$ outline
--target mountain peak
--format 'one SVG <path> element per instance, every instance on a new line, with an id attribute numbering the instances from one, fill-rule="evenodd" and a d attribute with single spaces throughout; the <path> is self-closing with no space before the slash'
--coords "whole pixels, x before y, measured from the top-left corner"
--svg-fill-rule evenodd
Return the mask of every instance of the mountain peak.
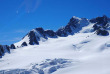
<path id="1" fill-rule="evenodd" d="M 74 16 L 71 18 L 81 20 L 81 18 Z"/>

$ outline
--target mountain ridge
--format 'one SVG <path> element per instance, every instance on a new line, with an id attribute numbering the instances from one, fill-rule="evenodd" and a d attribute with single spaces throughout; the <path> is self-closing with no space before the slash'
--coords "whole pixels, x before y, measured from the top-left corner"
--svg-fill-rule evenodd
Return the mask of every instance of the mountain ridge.
<path id="1" fill-rule="evenodd" d="M 31 44 L 29 45 L 34 45 L 35 44 L 39 45 L 39 41 L 41 40 L 41 41 L 45 40 L 44 41 L 48 39 L 49 38 L 54 38 L 63 37 L 67 37 L 68 35 L 72 35 L 80 30 L 81 30 L 81 28 L 88 25 L 89 24 L 89 20 L 85 18 L 80 18 L 73 16 L 70 20 L 68 24 L 66 26 L 59 29 L 55 32 L 56 31 L 50 30 L 44 30 L 42 27 L 36 28 L 32 30 L 27 34 L 26 35 L 24 38 L 23 36 L 23 40 L 26 36 L 26 39 L 28 35 L 29 38 L 28 41 L 24 41 L 26 40 L 23 41 L 27 43 L 27 45 Z M 16 47 L 20 47 L 21 46 L 17 46 L 17 43 L 16 45 L 15 43 Z"/>
<path id="2" fill-rule="evenodd" d="M 23 37 L 21 41 L 17 43 L 12 44 L 9 46 L 5 45 L 7 46 L 9 51 L 11 50 L 9 49 L 13 49 L 26 46 L 31 45 L 39 45 L 39 41 L 45 41 L 49 38 L 54 38 L 63 37 L 67 37 L 69 35 L 75 35 L 73 34 L 79 32 L 82 28 L 90 24 L 90 23 L 94 23 L 93 28 L 92 26 L 93 31 L 92 29 L 93 33 L 95 31 L 97 35 L 101 35 L 105 36 L 109 35 L 108 31 L 107 31 L 108 29 L 110 18 L 108 18 L 108 17 L 104 15 L 105 16 L 99 17 L 97 17 L 89 20 L 85 18 L 80 18 L 73 16 L 70 20 L 66 26 L 60 28 L 56 31 L 50 30 L 45 30 L 41 27 L 33 29 Z M 0 48 L 1 58 L 6 52 L 3 53 L 2 50 L 2 48 Z M 4 48 L 3 50 L 8 50 Z M 3 46 L 2 44 L 1 46 Z"/>

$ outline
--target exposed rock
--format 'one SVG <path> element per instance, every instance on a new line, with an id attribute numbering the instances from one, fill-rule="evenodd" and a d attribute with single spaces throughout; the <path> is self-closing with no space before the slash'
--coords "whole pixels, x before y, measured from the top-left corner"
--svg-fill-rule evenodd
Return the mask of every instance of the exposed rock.
<path id="1" fill-rule="evenodd" d="M 103 22 L 103 24 L 108 22 L 109 18 L 105 15 L 101 17 L 97 17 L 90 20 L 91 24 L 92 23 L 102 24 Z"/>
<path id="2" fill-rule="evenodd" d="M 29 43 L 30 45 L 39 44 L 39 43 L 36 38 L 34 31 L 30 31 L 28 35 L 30 40 Z M 38 39 L 40 38 L 38 37 L 37 37 Z"/>
<path id="3" fill-rule="evenodd" d="M 2 55 L 4 52 L 3 46 L 1 44 L 0 47 L 0 51 Z"/>
<path id="4" fill-rule="evenodd" d="M 108 27 L 108 24 L 107 24 L 109 20 L 109 18 L 108 17 L 104 15 L 103 17 L 98 17 L 94 19 L 91 19 L 90 21 L 91 23 L 95 23 L 93 27 L 94 27 L 94 31 L 95 30 L 99 29 L 99 27 L 106 28 Z"/>
<path id="5" fill-rule="evenodd" d="M 74 26 L 72 27 L 77 28 L 78 27 L 77 23 L 78 24 L 80 20 L 80 18 L 78 18 L 74 16 L 74 17 L 71 18 L 68 24 L 69 25 Z"/>
<path id="6" fill-rule="evenodd" d="M 15 45 L 13 44 L 11 44 L 10 48 L 12 49 L 16 49 Z"/>
<path id="7" fill-rule="evenodd" d="M 10 49 L 8 45 L 0 45 L 0 57 L 2 57 L 6 52 L 10 53 Z"/>
<path id="8" fill-rule="evenodd" d="M 96 31 L 97 35 L 108 36 L 109 34 L 109 32 L 103 29 L 99 29 Z"/>
<path id="9" fill-rule="evenodd" d="M 57 38 L 57 37 L 56 33 L 52 30 L 46 30 L 45 33 L 46 36 L 52 38 Z"/>
<path id="10" fill-rule="evenodd" d="M 61 28 L 57 30 L 56 33 L 57 35 L 61 37 L 65 37 L 68 36 L 65 31 L 65 28 Z"/>
<path id="11" fill-rule="evenodd" d="M 38 32 L 39 32 L 39 33 L 43 38 L 47 39 L 45 35 L 44 29 L 40 27 L 41 28 L 38 28 L 34 29 Z"/>
<path id="12" fill-rule="evenodd" d="M 95 32 L 96 30 L 97 35 L 100 35 L 105 36 L 109 35 L 109 33 L 106 29 L 108 28 L 109 24 L 108 25 L 109 19 L 108 17 L 104 15 L 103 17 L 98 17 L 94 19 L 91 19 L 90 21 L 91 23 L 95 23 L 93 26 Z"/>
<path id="13" fill-rule="evenodd" d="M 27 44 L 28 43 L 24 42 L 20 45 L 23 47 L 23 46 L 27 46 Z"/>
<path id="14" fill-rule="evenodd" d="M 69 22 L 66 26 L 61 28 L 56 31 L 56 33 L 58 36 L 65 37 L 69 35 L 70 34 L 72 34 L 72 29 L 74 29 L 78 27 L 78 23 L 80 19 L 75 17 L 72 17 Z"/>
<path id="15" fill-rule="evenodd" d="M 6 48 L 10 54 L 10 48 L 7 44 L 6 47 Z"/>
<path id="16" fill-rule="evenodd" d="M 82 28 L 83 27 L 88 25 L 89 23 L 89 21 L 85 18 L 72 17 L 69 22 L 66 26 L 61 28 L 56 31 L 56 33 L 58 36 L 65 37 L 69 35 L 73 35 L 75 33 L 79 32 Z"/>
<path id="17" fill-rule="evenodd" d="M 100 25 L 96 24 L 93 25 L 94 31 L 99 29 L 102 28 Z"/>

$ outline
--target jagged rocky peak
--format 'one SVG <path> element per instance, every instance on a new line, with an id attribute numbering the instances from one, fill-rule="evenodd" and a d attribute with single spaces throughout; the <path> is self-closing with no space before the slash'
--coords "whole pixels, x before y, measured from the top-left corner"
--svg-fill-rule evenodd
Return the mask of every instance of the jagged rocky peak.
<path id="1" fill-rule="evenodd" d="M 91 23 L 103 24 L 103 25 L 107 23 L 108 23 L 109 18 L 105 15 L 101 16 L 103 17 L 97 17 L 90 20 Z"/>
<path id="2" fill-rule="evenodd" d="M 30 31 L 28 34 L 29 39 L 29 43 L 30 45 L 39 44 L 38 40 L 36 39 L 40 39 L 38 38 L 40 37 L 36 38 L 36 36 L 34 31 Z"/>
<path id="3" fill-rule="evenodd" d="M 39 31 L 39 35 L 44 38 L 46 38 L 44 30 L 42 27 L 37 28 L 35 29 L 38 33 Z"/>
<path id="4" fill-rule="evenodd" d="M 83 27 L 88 25 L 89 24 L 89 20 L 85 18 L 80 18 L 73 16 L 65 27 L 63 27 L 57 30 L 56 33 L 58 36 L 65 37 L 69 35 L 73 35 L 75 33 L 79 32 L 82 28 Z"/>
<path id="5" fill-rule="evenodd" d="M 70 20 L 68 24 L 64 27 L 62 27 L 56 31 L 56 33 L 58 36 L 65 37 L 69 35 L 67 34 L 72 34 L 73 32 L 72 33 L 73 29 L 77 28 L 77 25 L 78 23 L 81 19 L 77 17 L 73 16 Z"/>
<path id="6" fill-rule="evenodd" d="M 57 38 L 57 37 L 56 33 L 52 30 L 45 30 L 41 27 L 37 28 L 36 28 L 30 31 L 23 39 L 21 46 L 25 46 L 29 44 L 32 45 L 37 44 L 38 46 L 39 42 L 40 41 L 42 40 L 42 41 L 47 39 L 50 38 Z M 28 36 L 29 41 L 26 41 L 26 39 Z"/>
<path id="7" fill-rule="evenodd" d="M 80 21 L 82 19 L 75 16 L 73 16 L 70 20 L 68 24 L 69 25 L 73 26 L 73 27 L 77 28 L 77 27 L 76 23 L 77 25 Z"/>
<path id="8" fill-rule="evenodd" d="M 40 34 L 44 34 L 44 29 L 41 27 L 37 28 L 34 29 L 40 33 Z"/>
<path id="9" fill-rule="evenodd" d="M 108 28 L 110 24 L 108 23 L 110 22 L 109 19 L 105 14 L 104 16 L 95 18 L 90 20 L 91 23 L 95 23 L 93 26 L 95 32 L 96 30 L 97 35 L 109 36 L 107 35 L 109 35 L 109 31 L 108 33 L 107 28 Z"/>

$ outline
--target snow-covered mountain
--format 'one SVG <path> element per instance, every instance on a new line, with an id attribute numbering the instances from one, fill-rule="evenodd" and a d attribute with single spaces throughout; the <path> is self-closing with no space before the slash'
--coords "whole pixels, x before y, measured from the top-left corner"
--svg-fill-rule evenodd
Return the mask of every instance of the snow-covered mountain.
<path id="1" fill-rule="evenodd" d="M 45 30 L 42 28 L 36 28 L 32 30 L 24 37 L 23 38 L 20 42 L 16 43 L 15 44 L 16 47 L 20 47 L 30 45 L 34 45 L 35 44 L 39 45 L 39 41 L 45 41 L 49 38 L 52 38 L 65 37 L 69 35 L 73 35 L 75 33 L 79 32 L 82 28 L 83 27 L 88 25 L 89 24 L 89 20 L 85 18 L 80 18 L 73 16 L 70 20 L 69 22 L 66 26 L 59 29 L 55 32 L 52 30 Z"/>
<path id="2" fill-rule="evenodd" d="M 89 20 L 85 18 L 80 18 L 73 16 L 65 27 L 62 27 L 55 32 L 52 30 L 45 30 L 42 28 L 36 28 L 32 30 L 24 37 L 23 38 L 20 42 L 16 43 L 15 44 L 16 48 L 25 46 L 30 45 L 35 45 L 35 44 L 39 45 L 39 41 L 45 41 L 49 39 L 47 38 L 54 38 L 63 37 L 67 37 L 69 35 L 74 35 L 74 33 L 78 33 L 81 29 L 82 30 L 82 28 L 89 25 L 89 24 L 93 23 L 93 25 L 91 25 L 91 27 L 87 30 L 90 32 L 96 31 L 99 36 L 99 34 L 103 35 L 107 35 L 109 34 L 107 30 L 104 29 L 110 28 L 109 27 L 109 21 L 110 19 L 106 16 L 104 15 L 103 17 L 99 17 Z M 85 32 L 87 31 L 82 31 L 84 32 Z"/>
<path id="3" fill-rule="evenodd" d="M 110 68 L 109 64 L 110 60 L 110 34 L 109 36 L 110 30 L 110 18 L 104 15 L 105 16 L 95 18 L 89 20 L 85 18 L 72 17 L 69 22 L 66 26 L 59 29 L 55 32 L 52 30 L 45 30 L 42 28 L 36 28 L 32 30 L 28 33 L 26 35 L 22 40 L 9 46 L 9 49 L 13 49 L 15 50 L 10 50 L 10 54 L 5 53 L 7 54 L 0 59 L 0 74 L 110 74 Z"/>

